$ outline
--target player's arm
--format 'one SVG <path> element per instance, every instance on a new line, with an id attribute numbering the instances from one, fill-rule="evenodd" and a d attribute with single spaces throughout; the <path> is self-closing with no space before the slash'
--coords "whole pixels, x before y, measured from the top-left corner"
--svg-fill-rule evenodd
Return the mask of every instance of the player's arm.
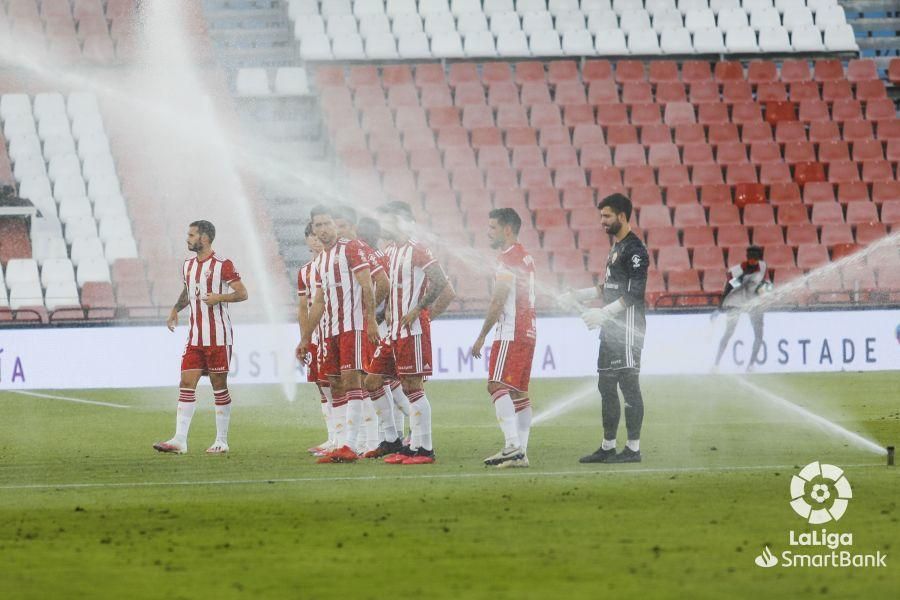
<path id="1" fill-rule="evenodd" d="M 390 283 L 388 277 L 382 268 L 372 276 L 375 288 L 374 303 L 376 307 L 381 305 L 387 297 L 390 289 Z"/>
<path id="2" fill-rule="evenodd" d="M 362 293 L 362 305 L 365 317 L 368 338 L 374 345 L 379 342 L 378 328 L 375 316 L 375 298 L 373 290 L 373 283 L 371 273 L 369 267 L 364 267 L 354 271 L 354 276 L 361 287 Z"/>
<path id="3" fill-rule="evenodd" d="M 167 322 L 167 326 L 170 331 L 174 331 L 174 330 L 178 323 L 178 313 L 189 305 L 189 298 L 187 288 L 185 285 L 178 299 L 170 312 Z"/>
<path id="4" fill-rule="evenodd" d="M 645 247 L 641 245 L 634 248 L 627 254 L 627 265 L 629 277 L 621 297 L 599 309 L 591 309 L 581 314 L 583 320 L 590 330 L 600 327 L 607 322 L 615 318 L 629 307 L 642 301 L 645 294 L 649 264 L 649 256 Z"/>
<path id="5" fill-rule="evenodd" d="M 418 319 L 421 311 L 429 309 L 441 295 L 444 289 L 449 283 L 445 274 L 438 263 L 435 261 L 424 268 L 427 282 L 425 294 L 418 304 L 402 317 L 401 322 L 401 326 L 405 327 L 409 326 Z"/>
<path id="6" fill-rule="evenodd" d="M 245 302 L 248 298 L 248 292 L 242 281 L 238 279 L 228 283 L 232 290 L 229 294 L 218 294 L 212 293 L 208 294 L 204 301 L 209 306 L 214 306 L 222 302 L 229 303 Z"/>
<path id="7" fill-rule="evenodd" d="M 432 305 L 429 311 L 430 316 L 432 319 L 436 318 L 445 312 L 449 305 L 456 297 L 456 292 L 448 278 L 446 285 L 437 299 Z"/>
<path id="8" fill-rule="evenodd" d="M 305 356 L 311 341 L 313 332 L 320 322 L 324 311 L 324 291 L 322 287 L 317 287 L 313 302 L 308 311 L 305 326 L 303 320 L 300 321 L 301 331 L 301 342 L 297 349 L 297 356 Z"/>
<path id="9" fill-rule="evenodd" d="M 481 358 L 481 351 L 488 333 L 493 329 L 499 319 L 501 313 L 509 295 L 511 288 L 514 283 L 514 275 L 509 272 L 501 272 L 497 277 L 494 290 L 480 334 L 474 343 L 471 349 L 471 353 L 474 358 Z"/>

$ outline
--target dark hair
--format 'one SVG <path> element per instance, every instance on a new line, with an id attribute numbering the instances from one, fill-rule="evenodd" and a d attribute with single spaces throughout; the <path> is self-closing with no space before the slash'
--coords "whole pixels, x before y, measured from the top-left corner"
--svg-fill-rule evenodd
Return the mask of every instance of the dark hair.
<path id="1" fill-rule="evenodd" d="M 358 221 L 357 218 L 357 211 L 348 205 L 338 205 L 332 209 L 332 216 L 337 219 L 341 219 L 346 221 L 352 225 L 356 225 Z"/>
<path id="2" fill-rule="evenodd" d="M 522 220 L 516 211 L 512 208 L 499 208 L 489 211 L 489 218 L 497 220 L 497 221 L 501 227 L 508 225 L 510 226 L 514 234 L 518 235 L 521 228 Z"/>
<path id="3" fill-rule="evenodd" d="M 310 221 L 312 221 L 316 216 L 323 215 L 334 217 L 334 213 L 331 207 L 326 206 L 321 204 L 313 207 L 310 211 Z"/>
<path id="4" fill-rule="evenodd" d="M 754 245 L 747 248 L 746 255 L 748 259 L 754 259 L 761 260 L 763 257 L 763 248 L 759 246 Z"/>
<path id="5" fill-rule="evenodd" d="M 600 209 L 607 207 L 611 208 L 616 215 L 624 213 L 626 217 L 626 221 L 630 220 L 632 212 L 632 203 L 629 198 L 622 194 L 616 193 L 606 197 L 597 204 L 597 208 Z"/>
<path id="6" fill-rule="evenodd" d="M 414 215 L 411 207 L 409 203 L 402 201 L 392 201 L 383 206 L 382 211 L 386 214 L 401 216 L 414 221 Z"/>
<path id="7" fill-rule="evenodd" d="M 205 220 L 196 220 L 198 221 L 191 222 L 189 226 L 197 228 L 198 232 L 201 236 L 205 234 L 207 235 L 211 244 L 214 239 L 216 234 L 216 230 L 214 225 L 210 222 Z"/>
<path id="8" fill-rule="evenodd" d="M 381 227 L 377 220 L 369 217 L 363 217 L 359 219 L 357 226 L 357 234 L 359 238 L 370 246 L 374 248 L 377 244 L 378 239 L 381 237 Z"/>
<path id="9" fill-rule="evenodd" d="M 313 235 L 314 235 L 313 226 L 312 222 L 311 221 L 306 224 L 304 233 L 304 237 L 307 238 Z"/>

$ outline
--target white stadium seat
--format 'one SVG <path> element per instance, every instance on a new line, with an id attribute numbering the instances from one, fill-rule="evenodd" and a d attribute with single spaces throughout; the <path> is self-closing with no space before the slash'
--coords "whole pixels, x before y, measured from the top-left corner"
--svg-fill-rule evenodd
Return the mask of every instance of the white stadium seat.
<path id="1" fill-rule="evenodd" d="M 841 25 L 846 24 L 846 18 L 844 10 L 842 6 L 837 5 L 819 9 L 815 14 L 815 23 L 822 31 L 833 25 Z"/>
<path id="2" fill-rule="evenodd" d="M 451 11 L 457 18 L 464 14 L 478 12 L 482 12 L 481 0 L 452 0 L 451 5 Z"/>
<path id="3" fill-rule="evenodd" d="M 93 215 L 93 208 L 90 201 L 85 197 L 72 196 L 63 198 L 59 205 L 59 218 L 61 222 L 65 224 L 76 218 Z"/>
<path id="4" fill-rule="evenodd" d="M 331 43 L 325 32 L 308 34 L 303 37 L 300 43 L 300 55 L 302 59 L 307 61 L 322 60 L 327 60 L 332 58 Z"/>
<path id="5" fill-rule="evenodd" d="M 51 312 L 60 308 L 67 307 L 80 307 L 80 301 L 77 287 L 73 278 L 73 281 L 59 282 L 55 282 L 47 287 L 45 295 L 45 307 Z"/>
<path id="6" fill-rule="evenodd" d="M 496 36 L 509 32 L 521 31 L 521 21 L 519 15 L 514 12 L 507 12 L 505 13 L 497 13 L 492 16 L 490 20 L 490 31 Z"/>
<path id="7" fill-rule="evenodd" d="M 562 46 L 564 54 L 572 56 L 589 55 L 594 54 L 593 37 L 590 32 L 585 29 L 584 30 L 568 31 L 563 35 Z"/>
<path id="8" fill-rule="evenodd" d="M 344 15 L 352 15 L 352 9 L 350 0 L 327 0 L 321 3 L 321 13 L 326 19 L 333 16 Z"/>
<path id="9" fill-rule="evenodd" d="M 387 33 L 391 33 L 391 22 L 385 14 L 368 14 L 360 17 L 359 22 L 359 31 L 362 37 L 366 40 L 373 34 Z"/>
<path id="10" fill-rule="evenodd" d="M 99 176 L 92 179 L 89 183 L 87 193 L 89 198 L 93 199 L 103 195 L 114 194 L 121 194 L 121 189 L 118 177 L 114 174 L 103 176 Z"/>
<path id="11" fill-rule="evenodd" d="M 8 153 L 11 160 L 16 161 L 20 160 L 28 156 L 35 156 L 43 158 L 42 150 L 40 140 L 35 136 L 29 136 L 16 137 L 9 140 L 9 144 Z"/>
<path id="12" fill-rule="evenodd" d="M 656 13 L 653 17 L 652 22 L 653 28 L 657 34 L 661 34 L 664 30 L 671 29 L 679 29 L 683 28 L 683 18 L 680 12 L 676 9 L 668 9 Z"/>
<path id="13" fill-rule="evenodd" d="M 76 239 L 90 237 L 97 237 L 97 224 L 93 217 L 77 217 L 66 223 L 65 230 L 65 238 L 67 243 L 73 244 Z"/>
<path id="14" fill-rule="evenodd" d="M 745 28 L 749 26 L 749 22 L 747 14 L 739 7 L 737 8 L 728 8 L 721 10 L 718 14 L 718 29 L 725 32 L 738 28 Z"/>
<path id="15" fill-rule="evenodd" d="M 658 39 L 656 33 L 650 28 L 645 30 L 634 30 L 628 36 L 628 45 L 630 54 L 643 55 L 655 55 L 661 52 Z"/>
<path id="16" fill-rule="evenodd" d="M 44 237 L 51 237 L 62 238 L 62 225 L 56 217 L 48 217 L 36 217 L 31 219 L 31 238 Z"/>
<path id="17" fill-rule="evenodd" d="M 394 36 L 390 33 L 381 33 L 379 34 L 374 34 L 366 40 L 365 45 L 366 55 L 368 59 L 382 60 L 395 59 L 399 57 Z"/>
<path id="18" fill-rule="evenodd" d="M 448 0 L 419 0 L 418 12 L 425 17 L 437 13 L 450 13 L 450 8 Z"/>
<path id="19" fill-rule="evenodd" d="M 97 219 L 101 219 L 101 225 L 103 219 L 114 216 L 123 216 L 127 215 L 127 208 L 124 200 L 122 196 L 117 194 L 102 195 L 94 199 L 94 215 Z"/>
<path id="20" fill-rule="evenodd" d="M 92 114 L 83 114 L 75 117 L 72 123 L 71 129 L 73 137 L 77 140 L 84 136 L 96 134 L 105 134 L 102 118 L 98 115 Z"/>
<path id="21" fill-rule="evenodd" d="M 465 56 L 462 43 L 462 40 L 456 31 L 435 34 L 432 38 L 432 52 L 435 56 L 457 58 Z"/>
<path id="22" fill-rule="evenodd" d="M 714 14 L 719 15 L 723 10 L 735 8 L 741 8 L 740 0 L 710 0 L 709 7 L 714 13 Z"/>
<path id="23" fill-rule="evenodd" d="M 79 289 L 87 282 L 110 282 L 110 274 L 109 265 L 103 256 L 99 257 L 85 259 L 77 268 L 76 278 Z"/>
<path id="24" fill-rule="evenodd" d="M 51 137 L 58 136 L 66 136 L 71 137 L 71 129 L 68 117 L 64 114 L 55 114 L 51 116 L 47 116 L 39 121 L 37 128 L 39 138 L 46 140 Z"/>
<path id="25" fill-rule="evenodd" d="M 101 240 L 97 237 L 79 237 L 73 241 L 71 249 L 71 262 L 77 267 L 85 260 L 92 258 L 100 257 L 104 257 L 104 249 Z"/>
<path id="26" fill-rule="evenodd" d="M 355 0 L 353 4 L 353 10 L 355 15 L 361 18 L 373 15 L 385 15 L 385 6 L 383 0 Z"/>
<path id="27" fill-rule="evenodd" d="M 100 115 L 99 105 L 96 97 L 93 93 L 85 92 L 74 92 L 68 95 L 66 104 L 69 117 L 74 119 L 78 116 Z"/>
<path id="28" fill-rule="evenodd" d="M 300 17 L 306 17 L 319 14 L 319 7 L 318 0 L 290 0 L 288 8 L 288 15 L 291 20 L 296 20 Z M 379 3 L 381 1 L 375 0 Z"/>
<path id="29" fill-rule="evenodd" d="M 26 94 L 4 94 L 0 99 L 0 116 L 3 120 L 7 120 L 16 115 L 26 115 L 31 117 L 32 113 L 32 107 L 30 97 Z"/>
<path id="30" fill-rule="evenodd" d="M 49 179 L 45 176 L 34 176 L 22 181 L 19 190 L 19 196 L 33 201 L 39 198 L 52 198 L 52 192 Z"/>
<path id="31" fill-rule="evenodd" d="M 677 5 L 675 0 L 646 0 L 645 9 L 653 16 L 657 15 L 658 13 L 665 12 L 672 10 L 677 10 Z"/>
<path id="32" fill-rule="evenodd" d="M 612 0 L 581 0 L 581 9 L 585 14 L 589 14 L 593 11 L 597 10 L 604 11 L 612 11 Z"/>
<path id="33" fill-rule="evenodd" d="M 685 27 L 692 33 L 702 29 L 708 29 L 717 27 L 714 14 L 708 7 L 703 9 L 694 10 L 687 13 L 685 17 Z"/>
<path id="34" fill-rule="evenodd" d="M 781 19 L 777 10 L 773 7 L 765 7 L 751 13 L 750 24 L 752 28 L 758 31 L 767 28 L 781 27 Z"/>
<path id="35" fill-rule="evenodd" d="M 490 18 L 499 13 L 510 12 L 515 12 L 514 0 L 484 0 L 482 8 L 484 13 Z"/>
<path id="36" fill-rule="evenodd" d="M 43 152 L 44 157 L 48 162 L 57 156 L 72 153 L 76 151 L 76 145 L 74 140 L 69 133 L 56 135 L 47 137 L 44 141 Z"/>
<path id="37" fill-rule="evenodd" d="M 545 11 L 535 12 L 526 13 L 522 19 L 522 30 L 529 36 L 542 31 L 550 31 L 554 29 L 553 20 L 549 12 Z"/>
<path id="38" fill-rule="evenodd" d="M 759 50 L 756 40 L 756 32 L 751 28 L 737 28 L 726 33 L 725 40 L 726 47 L 729 52 L 738 53 L 747 53 L 758 52 Z"/>
<path id="39" fill-rule="evenodd" d="M 835 6 L 838 4 L 837 0 L 807 0 L 807 5 L 815 15 L 821 10 L 826 9 Z"/>
<path id="40" fill-rule="evenodd" d="M 824 33 L 824 43 L 827 50 L 832 51 L 853 51 L 858 50 L 858 46 L 852 26 L 846 23 L 829 26 Z"/>
<path id="41" fill-rule="evenodd" d="M 788 52 L 793 51 L 789 37 L 788 30 L 783 27 L 772 27 L 760 30 L 759 35 L 759 47 L 762 52 Z"/>
<path id="42" fill-rule="evenodd" d="M 456 32 L 456 21 L 451 13 L 447 12 L 443 13 L 435 13 L 425 16 L 425 31 L 432 39 L 435 35 L 443 33 Z"/>
<path id="43" fill-rule="evenodd" d="M 319 14 L 307 16 L 294 22 L 294 35 L 297 40 L 303 40 L 310 36 L 315 36 L 325 33 L 325 27 L 324 20 Z"/>
<path id="44" fill-rule="evenodd" d="M 613 0 L 612 9 L 620 17 L 624 15 L 625 13 L 637 10 L 644 10 L 643 0 Z"/>
<path id="45" fill-rule="evenodd" d="M 32 255 L 39 265 L 43 265 L 48 259 L 64 259 L 68 260 L 68 248 L 64 240 L 60 237 L 32 237 Z"/>
<path id="46" fill-rule="evenodd" d="M 660 47 L 663 53 L 668 54 L 689 54 L 694 52 L 691 36 L 689 31 L 685 28 L 677 28 L 673 26 L 662 31 L 660 43 Z"/>
<path id="47" fill-rule="evenodd" d="M 13 171 L 14 177 L 17 182 L 36 177 L 47 177 L 47 171 L 43 157 L 39 156 L 30 155 L 15 162 L 13 166 Z"/>
<path id="48" fill-rule="evenodd" d="M 98 152 L 86 156 L 82 166 L 82 170 L 85 180 L 89 182 L 100 176 L 115 175 L 115 165 L 111 155 L 108 153 Z"/>
<path id="49" fill-rule="evenodd" d="M 424 32 L 416 32 L 401 35 L 398 40 L 398 50 L 401 58 L 408 59 L 413 59 L 428 58 L 432 56 L 430 50 L 428 39 Z"/>
<path id="50" fill-rule="evenodd" d="M 487 18 L 483 12 L 471 12 L 459 16 L 457 23 L 457 30 L 461 35 L 465 36 L 471 33 L 488 31 L 488 23 Z"/>
<path id="51" fill-rule="evenodd" d="M 44 303 L 42 291 L 40 284 L 36 282 L 26 283 L 10 286 L 9 307 L 14 310 L 27 307 L 43 307 Z"/>
<path id="52" fill-rule="evenodd" d="M 642 9 L 627 12 L 622 15 L 620 19 L 620 28 L 626 35 L 630 35 L 632 32 L 641 31 L 652 29 L 649 13 Z"/>
<path id="53" fill-rule="evenodd" d="M 129 235 L 111 239 L 106 243 L 105 252 L 106 259 L 109 264 L 113 264 L 117 259 L 126 258 L 137 258 L 138 254 L 135 240 Z"/>
<path id="54" fill-rule="evenodd" d="M 123 237 L 133 237 L 129 218 L 124 215 L 117 215 L 104 218 L 100 221 L 99 235 L 100 240 L 105 244 L 112 239 Z"/>
<path id="55" fill-rule="evenodd" d="M 494 38 L 492 34 L 488 31 L 476 31 L 466 35 L 464 42 L 464 49 L 466 56 L 473 57 L 493 57 L 497 55 Z"/>
<path id="56" fill-rule="evenodd" d="M 529 12 L 533 12 L 546 10 L 546 0 L 516 0 L 516 11 L 520 16 Z"/>
<path id="57" fill-rule="evenodd" d="M 5 121 L 3 127 L 3 132 L 7 140 L 25 136 L 37 138 L 37 127 L 31 115 L 28 115 L 16 115 L 12 116 Z"/>
<path id="58" fill-rule="evenodd" d="M 812 12 L 806 6 L 788 8 L 783 15 L 783 25 L 789 31 L 793 31 L 798 28 L 813 25 L 814 21 Z"/>
<path id="59" fill-rule="evenodd" d="M 58 201 L 65 197 L 69 197 L 73 196 L 80 197 L 86 197 L 86 189 L 84 181 L 81 176 L 81 174 L 76 172 L 67 174 L 58 178 L 53 187 L 54 197 Z"/>
<path id="60" fill-rule="evenodd" d="M 534 33 L 530 39 L 530 49 L 532 54 L 536 56 L 557 56 L 562 54 L 562 49 L 559 36 L 555 30 L 542 30 Z"/>
<path id="61" fill-rule="evenodd" d="M 358 33 L 357 18 L 350 14 L 345 15 L 340 14 L 328 18 L 326 25 L 326 32 L 333 42 L 338 39 Z"/>
<path id="62" fill-rule="evenodd" d="M 268 76 L 265 68 L 242 68 L 238 70 L 236 78 L 236 92 L 239 97 L 252 97 L 267 96 L 271 94 Z"/>
<path id="63" fill-rule="evenodd" d="M 37 93 L 34 98 L 33 113 L 37 120 L 41 120 L 47 116 L 56 114 L 63 115 L 67 115 L 65 101 L 61 93 L 55 92 Z"/>
<path id="64" fill-rule="evenodd" d="M 416 33 L 424 31 L 422 19 L 417 13 L 404 13 L 394 18 L 392 24 L 392 30 L 394 34 L 398 39 L 408 33 Z"/>
<path id="65" fill-rule="evenodd" d="M 20 258 L 18 259 L 10 259 L 7 264 L 5 274 L 5 280 L 7 287 L 11 288 L 15 285 L 25 283 L 25 284 L 32 283 L 39 284 L 40 279 L 38 274 L 37 263 L 34 259 L 28 259 Z"/>
<path id="66" fill-rule="evenodd" d="M 571 31 L 580 31 L 586 29 L 586 22 L 584 14 L 579 11 L 572 11 L 559 14 L 555 19 L 555 30 L 562 35 Z"/>
<path id="67" fill-rule="evenodd" d="M 678 0 L 678 9 L 683 15 L 687 15 L 688 13 L 700 10 L 705 10 L 709 9 L 708 0 Z"/>
<path id="68" fill-rule="evenodd" d="M 522 30 L 501 33 L 497 38 L 497 48 L 499 56 L 530 56 L 530 51 L 527 38 Z"/>
<path id="69" fill-rule="evenodd" d="M 822 32 L 814 25 L 806 25 L 794 29 L 791 36 L 791 40 L 793 49 L 798 52 L 809 52 L 824 51 L 825 47 L 823 41 Z"/>
<path id="70" fill-rule="evenodd" d="M 77 149 L 78 154 L 81 159 L 85 161 L 88 156 L 96 154 L 111 154 L 108 139 L 105 135 L 96 134 L 85 136 L 78 140 Z"/>
<path id="71" fill-rule="evenodd" d="M 418 14 L 418 10 L 416 4 L 416 0 L 387 0 L 386 9 L 387 14 L 392 18 L 394 18 L 402 14 Z"/>
<path id="72" fill-rule="evenodd" d="M 357 60 L 365 58 L 364 45 L 361 37 L 357 34 L 349 34 L 333 40 L 332 45 L 332 53 L 335 59 L 344 60 Z"/>
<path id="73" fill-rule="evenodd" d="M 597 54 L 604 55 L 627 54 L 627 47 L 624 32 L 620 29 L 604 31 L 602 35 L 597 35 L 595 41 L 595 48 Z"/>
<path id="74" fill-rule="evenodd" d="M 52 259 L 46 259 L 42 265 L 40 277 L 41 283 L 44 288 L 47 288 L 50 283 L 59 282 L 75 282 L 75 275 L 72 262 L 67 258 L 54 258 Z"/>
<path id="75" fill-rule="evenodd" d="M 588 28 L 591 33 L 595 35 L 602 31 L 616 30 L 619 29 L 618 24 L 618 19 L 615 13 L 610 10 L 597 10 L 588 14 Z"/>
<path id="76" fill-rule="evenodd" d="M 300 67 L 279 67 L 276 72 L 274 86 L 275 84 L 275 94 L 285 96 L 304 96 L 310 94 L 310 90 L 306 70 Z"/>
<path id="77" fill-rule="evenodd" d="M 775 0 L 775 6 L 780 13 L 784 14 L 792 10 L 799 8 L 805 8 L 806 4 L 805 0 Z"/>
<path id="78" fill-rule="evenodd" d="M 773 0 L 742 0 L 742 6 L 745 11 L 749 14 L 751 14 L 759 9 L 774 6 Z"/>
<path id="79" fill-rule="evenodd" d="M 572 12 L 576 12 L 580 10 L 580 8 L 578 0 L 549 0 L 548 5 L 548 10 L 555 18 L 562 14 Z"/>

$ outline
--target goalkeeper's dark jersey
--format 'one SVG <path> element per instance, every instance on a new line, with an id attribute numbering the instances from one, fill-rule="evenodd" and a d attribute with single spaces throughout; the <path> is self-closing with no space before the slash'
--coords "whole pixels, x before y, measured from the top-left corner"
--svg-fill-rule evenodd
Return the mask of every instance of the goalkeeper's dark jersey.
<path id="1" fill-rule="evenodd" d="M 633 346 L 642 347 L 646 323 L 645 316 L 645 293 L 649 263 L 649 256 L 646 246 L 634 232 L 630 233 L 612 246 L 607 262 L 605 280 L 603 284 L 603 303 L 605 305 L 623 298 L 627 310 L 618 313 L 614 321 L 602 327 L 601 337 L 610 341 L 614 340 Z"/>

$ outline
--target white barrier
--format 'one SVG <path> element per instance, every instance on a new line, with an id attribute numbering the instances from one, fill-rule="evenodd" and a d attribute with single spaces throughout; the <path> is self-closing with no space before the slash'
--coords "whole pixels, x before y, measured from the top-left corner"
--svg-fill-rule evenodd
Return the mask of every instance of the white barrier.
<path id="1" fill-rule="evenodd" d="M 185 327 L 171 333 L 162 325 L 155 327 L 109 327 L 0 330 L 0 389 L 122 388 L 176 385 L 186 336 Z M 790 372 L 865 371 L 900 369 L 900 310 L 871 311 L 790 312 L 766 314 L 764 346 L 756 373 Z M 709 372 L 725 325 L 723 317 L 712 322 L 708 314 L 649 315 L 642 364 L 643 374 L 696 374 Z M 305 381 L 304 369 L 292 359 L 298 335 L 295 323 L 275 326 L 243 325 L 236 327 L 231 380 L 236 383 L 278 383 L 283 379 L 278 370 L 293 369 L 297 381 Z M 597 337 L 576 318 L 547 318 L 538 321 L 538 340 L 532 372 L 534 378 L 588 376 L 596 372 Z M 488 359 L 473 360 L 468 349 L 480 330 L 480 320 L 437 320 L 433 325 L 433 365 L 436 379 L 484 379 Z M 747 318 L 743 316 L 722 360 L 721 373 L 744 371 L 754 337 Z"/>

